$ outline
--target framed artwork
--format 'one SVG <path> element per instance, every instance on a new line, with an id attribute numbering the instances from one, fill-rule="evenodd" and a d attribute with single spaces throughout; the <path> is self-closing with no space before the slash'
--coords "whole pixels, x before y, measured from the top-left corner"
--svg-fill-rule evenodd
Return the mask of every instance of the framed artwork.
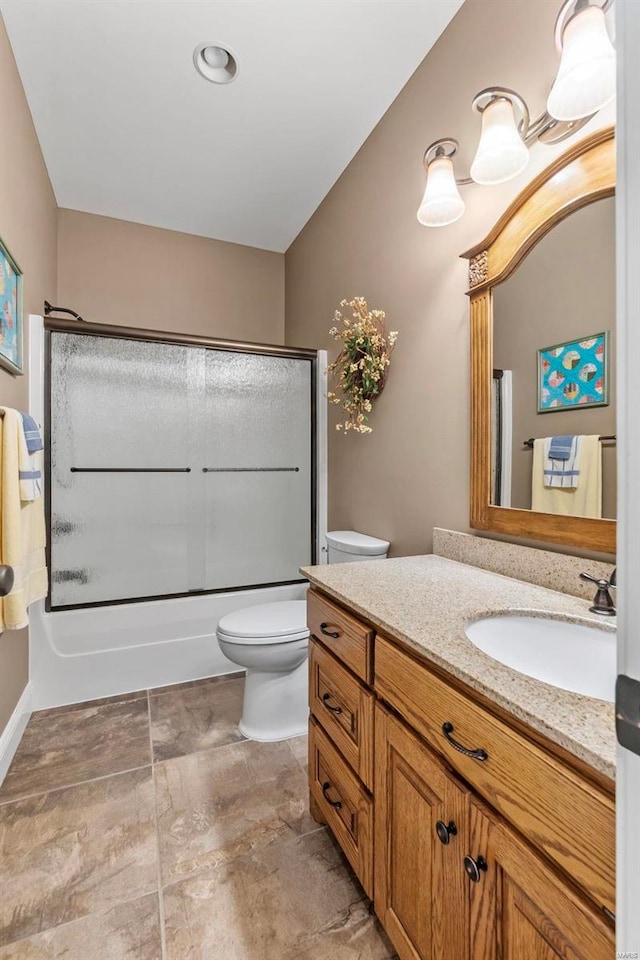
<path id="1" fill-rule="evenodd" d="M 608 334 L 604 332 L 576 340 L 568 341 L 538 350 L 538 413 L 549 413 L 561 410 L 608 405 Z"/>
<path id="2" fill-rule="evenodd" d="M 23 374 L 22 346 L 23 334 L 22 303 L 22 286 L 23 280 L 22 273 L 0 238 L 0 365 L 15 374 Z"/>

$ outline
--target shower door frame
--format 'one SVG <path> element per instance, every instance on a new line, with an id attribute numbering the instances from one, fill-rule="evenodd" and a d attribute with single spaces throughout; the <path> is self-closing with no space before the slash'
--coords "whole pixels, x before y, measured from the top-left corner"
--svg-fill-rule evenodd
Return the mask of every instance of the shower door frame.
<path id="1" fill-rule="evenodd" d="M 307 578 L 301 577 L 290 580 L 206 589 L 195 589 L 183 592 L 60 605 L 52 605 L 51 527 L 52 523 L 51 442 L 51 334 L 59 333 L 171 344 L 204 349 L 306 360 L 310 362 L 310 385 L 311 445 L 310 458 L 311 480 L 311 564 L 319 563 L 318 473 L 320 442 L 317 394 L 318 384 L 318 351 L 310 348 L 299 348 L 200 336 L 196 335 L 75 320 L 46 317 L 44 321 L 44 413 L 46 441 L 44 455 L 45 486 L 46 560 L 49 573 L 49 589 L 45 602 L 46 612 L 57 612 L 217 594 L 238 592 L 304 583 Z"/>

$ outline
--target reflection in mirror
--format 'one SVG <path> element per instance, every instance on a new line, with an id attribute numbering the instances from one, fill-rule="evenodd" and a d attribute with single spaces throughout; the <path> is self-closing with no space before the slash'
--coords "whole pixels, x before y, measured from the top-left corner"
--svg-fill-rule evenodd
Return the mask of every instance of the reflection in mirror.
<path id="1" fill-rule="evenodd" d="M 615 199 L 608 196 L 573 212 L 545 235 L 505 282 L 493 288 L 493 330 L 492 505 L 573 516 L 616 518 L 615 311 Z"/>

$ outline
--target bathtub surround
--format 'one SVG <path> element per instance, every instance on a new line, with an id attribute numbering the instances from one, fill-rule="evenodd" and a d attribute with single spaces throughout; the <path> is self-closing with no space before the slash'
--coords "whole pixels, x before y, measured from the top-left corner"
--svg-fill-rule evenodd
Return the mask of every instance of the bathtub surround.
<path id="1" fill-rule="evenodd" d="M 456 561 L 591 601 L 594 593 L 593 585 L 580 580 L 580 572 L 587 571 L 595 577 L 609 580 L 615 567 L 611 563 L 564 554 L 436 527 L 433 531 L 433 553 L 441 557 Z"/>
<path id="2" fill-rule="evenodd" d="M 372 960 L 389 960 L 393 955 L 351 871 L 330 835 L 312 820 L 307 810 L 306 737 L 278 744 L 236 743 L 243 679 L 229 678 L 143 692 L 124 697 L 34 714 L 6 785 L 0 789 L 0 852 L 4 869 L 3 897 L 0 906 L 0 960 L 90 956 L 98 940 L 105 960 L 155 960 L 166 952 L 167 960 L 208 960 L 219 955 L 229 960 L 309 960 L 320 955 L 345 960 L 357 955 Z"/>

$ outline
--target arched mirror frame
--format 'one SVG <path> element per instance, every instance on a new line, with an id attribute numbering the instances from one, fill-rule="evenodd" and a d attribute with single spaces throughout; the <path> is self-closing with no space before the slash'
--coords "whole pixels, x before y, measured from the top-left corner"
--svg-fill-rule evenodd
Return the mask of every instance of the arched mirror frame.
<path id="1" fill-rule="evenodd" d="M 469 260 L 469 285 L 471 332 L 471 456 L 470 523 L 472 528 L 518 537 L 550 542 L 596 551 L 616 553 L 616 520 L 572 517 L 491 505 L 491 461 L 492 449 L 491 394 L 493 363 L 493 288 L 508 278 L 525 256 L 556 224 L 582 206 L 615 194 L 615 130 L 611 127 L 597 132 L 578 143 L 558 158 L 524 189 L 496 224 L 486 239 L 462 255 Z"/>

